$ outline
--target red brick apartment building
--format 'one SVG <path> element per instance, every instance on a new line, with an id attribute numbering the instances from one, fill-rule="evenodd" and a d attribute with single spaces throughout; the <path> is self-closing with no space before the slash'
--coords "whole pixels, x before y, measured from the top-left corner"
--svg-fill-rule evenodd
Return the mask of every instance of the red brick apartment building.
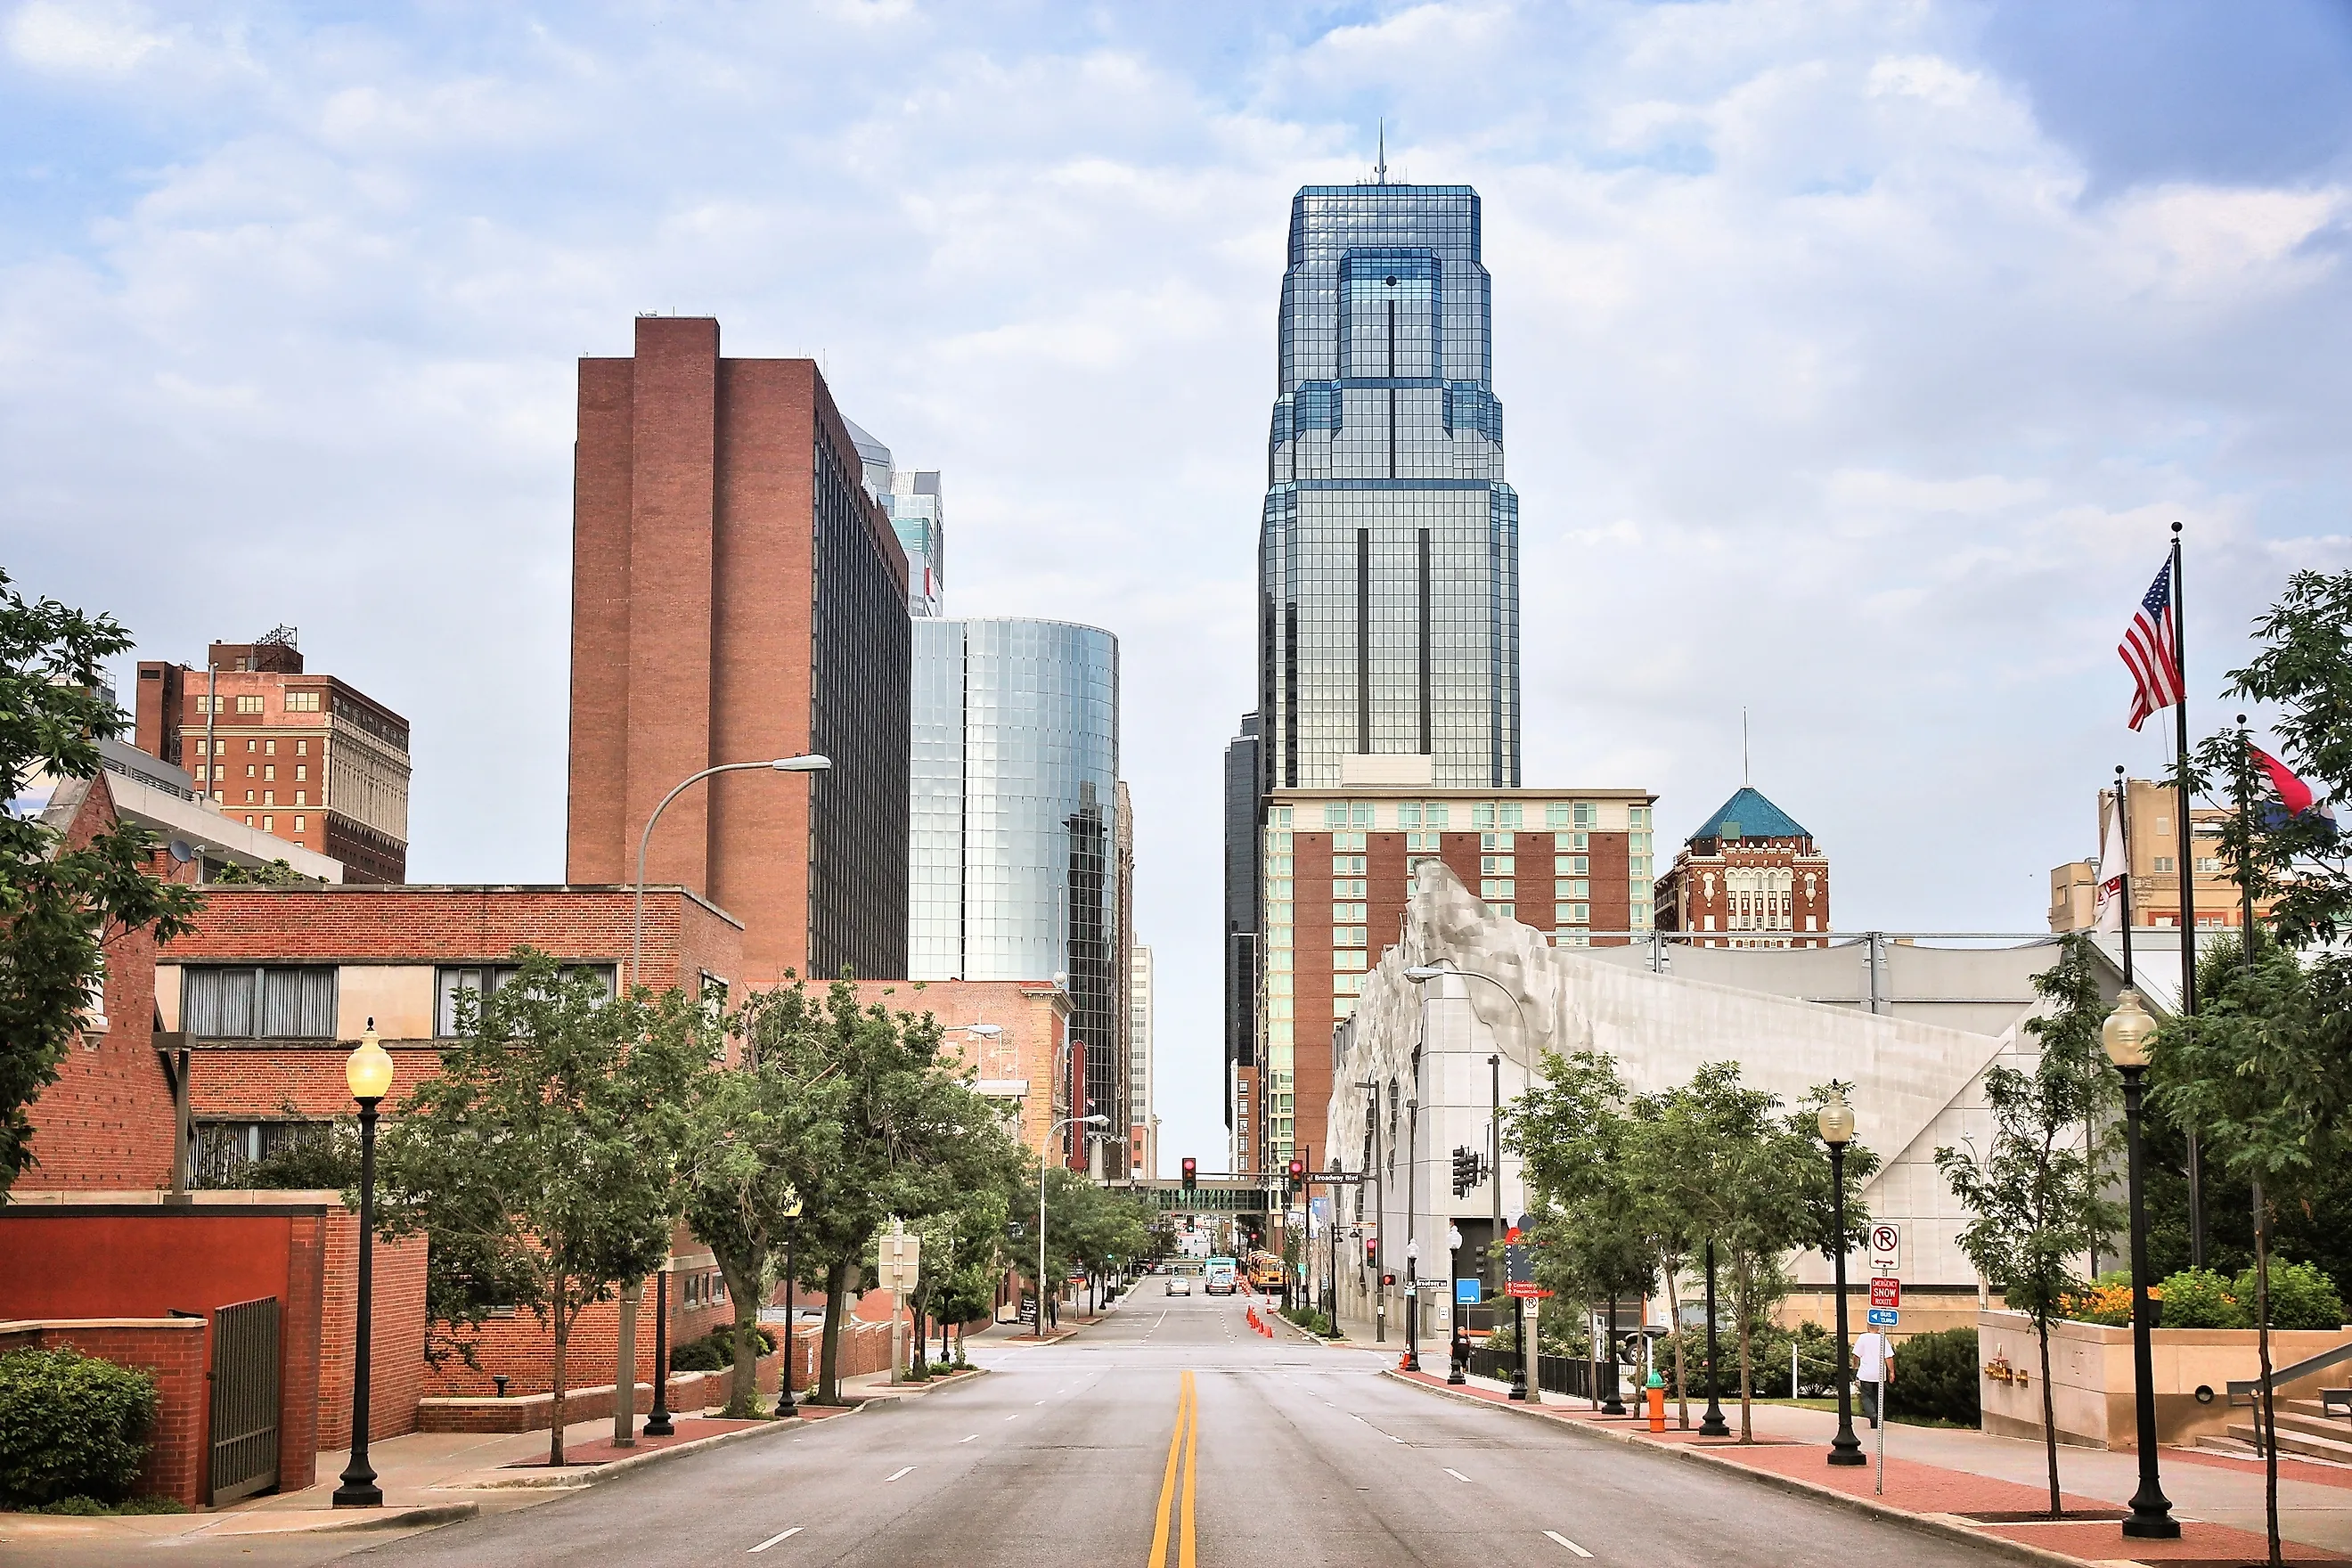
<path id="1" fill-rule="evenodd" d="M 783 973 L 896 977 L 906 974 L 910 666 L 906 559 L 887 518 L 863 487 L 859 453 L 813 360 L 721 358 L 715 319 L 639 317 L 633 357 L 580 361 L 576 438 L 567 879 L 580 884 L 633 880 L 640 835 L 663 796 L 693 773 L 714 765 L 817 752 L 833 759 L 832 772 L 803 776 L 735 772 L 686 791 L 664 814 L 650 847 L 650 874 L 730 910 L 743 921 L 744 979 L 764 986 Z"/>
<path id="2" fill-rule="evenodd" d="M 405 880 L 411 766 L 409 724 L 398 714 L 332 676 L 308 673 L 289 630 L 281 640 L 210 645 L 205 670 L 163 661 L 141 661 L 133 706 L 137 750 L 186 770 L 221 809 L 252 826 L 342 862 L 348 882 L 397 883 Z"/>
<path id="3" fill-rule="evenodd" d="M 1748 947 L 1826 947 L 1830 930 L 1829 864 L 1810 833 L 1752 787 L 1744 786 L 1690 836 L 1656 887 L 1656 923 L 1659 930 L 1686 932 L 1727 932 L 1721 938 L 1696 937 L 1701 946 Z"/>
<path id="4" fill-rule="evenodd" d="M 1331 1093 L 1332 1032 L 1353 1008 L 1365 974 L 1401 931 L 1415 866 L 1433 858 L 1447 866 L 1496 913 L 1552 933 L 1558 945 L 1621 945 L 1649 926 L 1654 794 L 1642 789 L 1463 790 L 1352 785 L 1331 789 L 1278 789 L 1266 795 L 1261 863 L 1265 926 L 1259 948 L 1259 1065 L 1255 1082 L 1240 1068 L 1235 1113 L 1254 1115 L 1252 1140 L 1272 1170 L 1296 1155 L 1318 1167 L 1327 1163 L 1326 1110 Z"/>

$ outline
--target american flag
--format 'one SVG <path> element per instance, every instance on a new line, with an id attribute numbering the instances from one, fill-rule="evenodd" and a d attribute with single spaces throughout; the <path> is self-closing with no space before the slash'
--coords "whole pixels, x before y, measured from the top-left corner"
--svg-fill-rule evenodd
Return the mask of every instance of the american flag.
<path id="1" fill-rule="evenodd" d="M 2182 700 L 2183 688 L 2171 600 L 2171 563 L 2168 558 L 2142 601 L 2117 651 L 2135 679 L 2136 691 L 2128 727 L 2137 731 L 2152 713 Z"/>

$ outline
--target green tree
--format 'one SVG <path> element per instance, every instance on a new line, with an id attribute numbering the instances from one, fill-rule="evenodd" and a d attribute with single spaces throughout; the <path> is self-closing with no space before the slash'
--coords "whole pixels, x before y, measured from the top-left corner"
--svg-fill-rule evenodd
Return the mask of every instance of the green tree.
<path id="1" fill-rule="evenodd" d="M 279 858 L 260 866 L 248 868 L 233 862 L 222 866 L 212 880 L 220 884 L 246 884 L 273 886 L 318 886 L 320 882 L 295 870 L 286 859 Z"/>
<path id="2" fill-rule="evenodd" d="M 825 1158 L 788 1164 L 786 1173 L 801 1194 L 804 1214 L 795 1222 L 796 1268 L 822 1281 L 826 1320 L 815 1396 L 819 1403 L 838 1403 L 838 1333 L 852 1275 L 872 1255 L 875 1237 L 893 1216 L 911 1223 L 951 1208 L 965 1190 L 1006 1180 L 1012 1142 L 1002 1132 L 998 1110 L 972 1090 L 957 1063 L 943 1055 L 937 1020 L 858 1005 L 855 987 L 845 980 L 830 986 L 820 1000 L 797 982 L 754 997 L 742 1009 L 738 1028 L 764 1059 L 774 1058 L 798 1083 L 838 1085 L 834 1114 L 839 1127 Z"/>
<path id="3" fill-rule="evenodd" d="M 601 977 L 565 970 L 546 954 L 519 948 L 514 977 L 491 996 L 459 993 L 456 1037 L 438 1070 L 400 1104 L 380 1152 L 381 1227 L 386 1235 L 425 1234 L 434 1253 L 446 1249 L 468 1278 L 441 1298 L 464 1300 L 487 1278 L 551 1324 L 554 1342 L 550 1464 L 562 1465 L 568 1345 L 580 1310 L 656 1270 L 667 1252 L 675 1207 L 675 1170 L 689 1079 L 712 1049 L 709 1016 L 679 995 L 609 997 Z"/>
<path id="4" fill-rule="evenodd" d="M 2325 1189 L 2352 1151 L 2352 965 L 2333 952 L 2305 963 L 2293 951 L 2257 942 L 2253 963 L 2231 967 L 2217 988 L 2202 997 L 2197 1016 L 2169 1021 L 2156 1036 L 2151 1060 L 2154 1101 L 2171 1121 L 2200 1136 L 2210 1163 L 2248 1185 L 2253 1200 L 2252 1319 L 2256 1327 L 2265 1423 L 2271 1416 L 2270 1289 L 2271 1237 L 2277 1206 Z M 2279 1561 L 2274 1450 L 2266 1468 L 2266 1503 L 2273 1562 Z"/>
<path id="5" fill-rule="evenodd" d="M 93 984 L 102 977 L 106 946 L 131 931 L 147 929 L 161 942 L 186 931 L 201 898 L 196 889 L 163 882 L 145 870 L 152 837 L 133 824 L 120 823 L 75 847 L 29 808 L 43 782 L 92 779 L 101 770 L 97 738 L 120 735 L 126 717 L 102 691 L 101 662 L 131 647 L 130 634 L 108 616 L 89 616 L 51 600 L 26 601 L 0 570 L 0 784 L 9 805 L 0 812 L 0 1203 L 16 1177 L 32 1165 L 30 1106 L 58 1076 L 59 1065 L 79 1033 Z"/>
<path id="6" fill-rule="evenodd" d="M 773 1256 L 803 1203 L 792 1173 L 821 1165 L 838 1150 L 846 1084 L 821 1074 L 814 1083 L 794 1077 L 785 1054 L 761 1052 L 747 1038 L 740 1063 L 709 1059 L 695 1073 L 685 1119 L 679 1172 L 681 1214 L 697 1237 L 709 1246 L 726 1280 L 734 1314 L 731 1346 L 734 1374 L 727 1415 L 741 1419 L 759 1414 L 755 1370 L 759 1352 L 758 1311 L 774 1279 Z"/>
<path id="7" fill-rule="evenodd" d="M 2050 1325 L 2078 1282 L 2075 1268 L 2103 1230 L 2113 1229 L 2113 1217 L 2103 1197 L 2089 1131 L 2105 1102 L 2103 1086 L 2084 1068 L 2084 1052 L 2098 1049 L 2098 1027 L 2106 1011 L 2095 986 L 2085 983 L 2084 938 L 2071 938 L 2053 969 L 2034 977 L 2035 991 L 2053 1005 L 2026 1026 L 2042 1040 L 2042 1051 L 2032 1073 L 2003 1065 L 1988 1069 L 1983 1087 L 1994 1124 L 1990 1150 L 1946 1147 L 1937 1150 L 1936 1162 L 1955 1195 L 1974 1216 L 1957 1239 L 1982 1276 L 2004 1289 L 2009 1305 L 2032 1316 L 2039 1348 L 2051 1517 L 2062 1512 L 2049 1341 Z"/>

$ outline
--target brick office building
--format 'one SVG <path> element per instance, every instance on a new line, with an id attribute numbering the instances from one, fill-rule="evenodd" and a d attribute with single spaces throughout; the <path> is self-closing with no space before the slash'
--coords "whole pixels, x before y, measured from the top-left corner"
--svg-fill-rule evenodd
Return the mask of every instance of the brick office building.
<path id="1" fill-rule="evenodd" d="M 404 885 L 329 888 L 214 887 L 193 931 L 163 949 L 155 975 L 155 1005 L 166 1028 L 184 1032 L 190 1045 L 196 1184 L 216 1186 L 242 1162 L 262 1157 L 352 1110 L 343 1063 L 370 1016 L 396 1067 L 390 1107 L 433 1072 L 453 1031 L 457 992 L 497 985 L 517 946 L 528 944 L 616 984 L 631 946 L 633 896 L 628 887 Z M 646 889 L 645 981 L 720 993 L 742 973 L 741 925 L 690 891 L 665 886 Z M 538 1393 L 547 1386 L 551 1343 L 547 1328 L 528 1312 L 492 1320 L 481 1334 L 480 1371 L 453 1363 L 424 1374 L 427 1395 L 490 1394 L 492 1373 L 509 1373 L 513 1393 Z M 709 1249 L 681 1230 L 671 1260 L 673 1337 L 683 1342 L 732 1317 Z M 572 1339 L 572 1380 L 583 1386 L 611 1383 L 618 1311 L 608 1302 L 584 1311 Z M 651 1331 L 640 1333 L 640 1375 L 652 1379 Z"/>
<path id="2" fill-rule="evenodd" d="M 162 661 L 141 661 L 133 703 L 135 744 L 141 752 L 186 770 L 227 816 L 344 864 L 346 881 L 395 883 L 405 880 L 411 768 L 409 723 L 401 716 L 333 676 L 309 673 L 289 629 L 254 644 L 211 644 L 205 670 Z"/>
<path id="3" fill-rule="evenodd" d="M 1826 947 L 1829 930 L 1829 864 L 1810 833 L 1753 788 L 1744 786 L 1690 836 L 1656 887 L 1656 929 L 1686 932 L 1732 932 L 1719 941 L 1700 939 L 1704 946 L 1750 947 Z M 1825 933 L 1809 940 L 1807 932 Z"/>
<path id="4" fill-rule="evenodd" d="M 1496 913 L 1553 931 L 1558 945 L 1620 945 L 1648 924 L 1653 793 L 1638 789 L 1540 790 L 1442 790 L 1358 786 L 1328 790 L 1279 789 L 1267 795 L 1260 874 L 1265 923 L 1257 1008 L 1260 1025 L 1255 1105 L 1248 1105 L 1249 1078 L 1238 1078 L 1236 1113 L 1271 1170 L 1297 1156 L 1318 1169 L 1328 1165 L 1324 1111 L 1331 1097 L 1332 1036 L 1351 1011 L 1364 975 L 1400 931 L 1417 864 L 1441 859 Z"/>
<path id="5" fill-rule="evenodd" d="M 860 455 L 814 361 L 722 358 L 715 319 L 637 319 L 634 357 L 580 361 L 576 444 L 567 879 L 579 883 L 622 883 L 635 878 L 639 834 L 666 793 L 710 765 L 817 752 L 833 759 L 832 772 L 806 776 L 728 773 L 687 792 L 665 814 L 650 847 L 650 875 L 713 900 L 742 919 L 746 980 L 766 985 L 784 972 L 884 977 L 906 974 L 910 645 L 906 558 L 887 519 L 862 485 Z"/>
<path id="6" fill-rule="evenodd" d="M 2126 833 L 2129 841 L 2131 919 L 2135 926 L 2173 930 L 2181 924 L 2176 788 L 2158 782 L 2132 778 L 2128 784 Z M 2221 807 L 2193 807 L 2190 813 L 2195 859 L 2191 886 L 2195 922 L 2200 929 L 2234 929 L 2242 923 L 2242 896 L 2219 838 L 2234 812 Z M 2094 929 L 2098 922 L 2099 859 L 2095 857 L 2053 868 L 2049 925 L 2053 933 Z M 2114 791 L 2097 791 L 2096 841 L 2105 843 L 2114 814 Z M 2257 920 L 2269 916 L 2275 900 L 2265 898 L 2256 900 Z"/>

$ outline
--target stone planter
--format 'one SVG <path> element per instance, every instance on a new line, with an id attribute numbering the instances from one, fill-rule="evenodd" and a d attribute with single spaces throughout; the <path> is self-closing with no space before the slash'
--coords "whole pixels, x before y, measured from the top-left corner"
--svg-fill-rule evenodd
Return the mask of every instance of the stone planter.
<path id="1" fill-rule="evenodd" d="M 2120 1450 L 2137 1447 L 2131 1329 L 2062 1321 L 2052 1325 L 2051 1356 L 2057 1436 L 2062 1443 Z M 2159 1444 L 2191 1446 L 2200 1435 L 2221 1436 L 2230 1422 L 2227 1383 L 2259 1376 L 2257 1333 L 2252 1330 L 2162 1329 L 2151 1329 L 2153 1373 Z M 2043 1430 L 2039 1345 L 2029 1315 L 1989 1310 L 1978 1316 L 1982 1428 L 1989 1434 L 2041 1438 Z M 2271 1336 L 2273 1367 L 2284 1366 L 2352 1342 L 2352 1328 L 2326 1331 L 2273 1331 Z"/>

